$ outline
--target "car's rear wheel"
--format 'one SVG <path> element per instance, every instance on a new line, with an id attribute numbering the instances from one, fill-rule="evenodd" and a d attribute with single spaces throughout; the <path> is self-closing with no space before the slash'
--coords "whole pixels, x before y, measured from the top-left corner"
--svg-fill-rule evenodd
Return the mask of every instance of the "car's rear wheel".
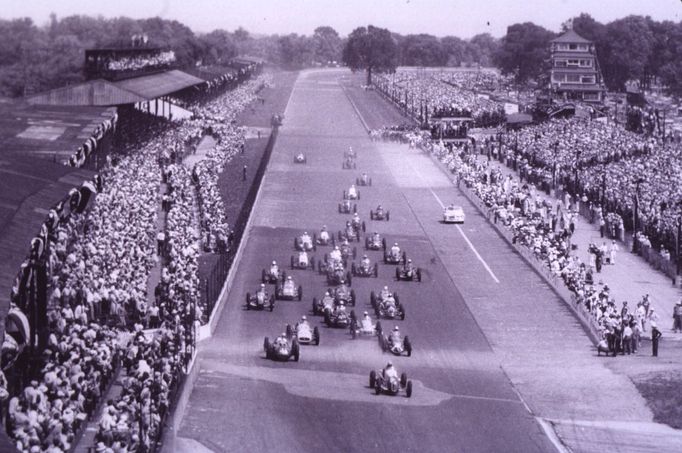
<path id="1" fill-rule="evenodd" d="M 400 314 L 401 320 L 404 320 L 406 315 L 404 306 L 400 306 Z"/>
<path id="2" fill-rule="evenodd" d="M 371 209 L 370 211 L 370 219 L 373 220 L 374 220 L 374 213 Z"/>
<path id="3" fill-rule="evenodd" d="M 386 242 L 385 238 L 382 238 L 382 248 L 385 252 L 386 248 Z"/>
<path id="4" fill-rule="evenodd" d="M 406 386 L 407 382 L 407 374 L 404 372 L 403 372 L 400 377 L 400 386 L 404 388 Z"/>
<path id="5" fill-rule="evenodd" d="M 350 302 L 352 306 L 355 306 L 356 298 L 356 294 L 354 290 L 351 290 L 350 293 Z"/>
<path id="6" fill-rule="evenodd" d="M 317 301 L 316 297 L 314 297 L 312 301 L 312 311 L 314 315 L 316 315 L 318 314 Z"/>
<path id="7" fill-rule="evenodd" d="M 412 346 L 408 336 L 405 336 L 403 343 L 404 343 L 404 347 L 408 357 L 410 357 L 412 352 Z"/>
<path id="8" fill-rule="evenodd" d="M 251 296 L 249 292 L 247 292 L 246 297 L 246 309 L 249 310 L 250 308 L 250 304 Z"/>
<path id="9" fill-rule="evenodd" d="M 390 212 L 387 211 L 386 216 L 386 221 L 389 221 L 390 219 Z"/>
<path id="10" fill-rule="evenodd" d="M 374 277 L 377 278 L 378 278 L 378 265 L 376 262 L 374 265 Z"/>
<path id="11" fill-rule="evenodd" d="M 369 386 L 370 388 L 374 388 L 376 383 L 376 372 L 373 370 L 372 370 L 369 375 Z"/>
<path id="12" fill-rule="evenodd" d="M 292 354 L 294 358 L 294 361 L 298 362 L 299 360 L 300 350 L 299 343 L 296 341 L 294 341 L 292 345 Z"/>
<path id="13" fill-rule="evenodd" d="M 356 274 L 356 267 L 355 263 L 352 263 L 351 268 L 351 273 L 354 277 Z"/>
<path id="14" fill-rule="evenodd" d="M 357 321 L 355 320 L 351 320 L 350 327 L 350 332 L 352 339 L 356 339 L 357 333 Z"/>
<path id="15" fill-rule="evenodd" d="M 412 382 L 411 380 L 407 382 L 406 389 L 406 396 L 411 399 L 413 387 L 412 385 Z"/>
<path id="16" fill-rule="evenodd" d="M 372 307 L 376 307 L 376 296 L 374 291 L 371 291 L 370 296 L 370 303 Z"/>
<path id="17" fill-rule="evenodd" d="M 416 273 L 418 282 L 420 282 L 422 281 L 422 277 L 421 270 L 422 269 L 418 268 Z"/>
<path id="18" fill-rule="evenodd" d="M 268 352 L 270 348 L 270 342 L 268 337 L 265 337 L 264 340 L 264 351 Z"/>
<path id="19" fill-rule="evenodd" d="M 294 258 L 292 255 L 290 261 L 290 266 L 293 271 L 294 268 Z"/>
<path id="20" fill-rule="evenodd" d="M 266 278 L 266 272 L 264 268 L 262 271 L 262 275 L 261 277 L 262 283 L 267 283 Z"/>
<path id="21" fill-rule="evenodd" d="M 315 258 L 313 257 L 311 257 L 310 262 L 310 266 L 313 271 L 314 271 L 315 267 Z"/>
<path id="22" fill-rule="evenodd" d="M 302 299 L 303 294 L 302 287 L 300 284 L 298 287 L 298 300 L 301 301 Z"/>
<path id="23" fill-rule="evenodd" d="M 375 330 L 378 336 L 381 336 L 383 331 L 382 329 L 382 325 L 381 324 L 378 320 L 375 326 Z"/>
<path id="24" fill-rule="evenodd" d="M 320 335 L 318 327 L 316 326 L 313 331 L 314 342 L 316 346 L 320 344 Z"/>
<path id="25" fill-rule="evenodd" d="M 275 303 L 275 299 L 274 295 L 271 295 L 270 299 L 270 303 L 269 308 L 270 312 L 272 312 L 274 308 Z"/>
<path id="26" fill-rule="evenodd" d="M 377 395 L 379 395 L 381 392 L 381 386 L 379 382 L 377 380 L 374 387 L 375 393 Z"/>
<path id="27" fill-rule="evenodd" d="M 400 271 L 399 267 L 396 267 L 395 273 L 395 277 L 397 281 L 400 281 Z"/>
<path id="28" fill-rule="evenodd" d="M 291 325 L 289 324 L 286 325 L 286 330 L 285 330 L 287 337 L 291 337 L 293 334 L 293 329 Z"/>

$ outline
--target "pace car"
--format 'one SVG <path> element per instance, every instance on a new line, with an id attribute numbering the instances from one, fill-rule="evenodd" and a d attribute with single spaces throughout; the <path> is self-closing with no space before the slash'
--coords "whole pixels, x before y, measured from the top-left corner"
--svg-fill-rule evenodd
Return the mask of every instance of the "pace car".
<path id="1" fill-rule="evenodd" d="M 443 214 L 443 223 L 464 223 L 465 219 L 465 214 L 461 206 L 451 205 L 444 209 Z"/>

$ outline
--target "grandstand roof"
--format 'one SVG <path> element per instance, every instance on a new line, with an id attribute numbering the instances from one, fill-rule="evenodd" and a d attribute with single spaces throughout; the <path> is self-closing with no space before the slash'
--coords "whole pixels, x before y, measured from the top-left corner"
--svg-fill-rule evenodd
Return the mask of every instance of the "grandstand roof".
<path id="1" fill-rule="evenodd" d="M 133 93 L 147 100 L 173 93 L 188 87 L 196 85 L 205 82 L 203 80 L 180 70 L 172 70 L 146 76 L 138 77 L 115 82 L 114 85 L 119 88 Z"/>
<path id="2" fill-rule="evenodd" d="M 37 157 L 59 162 L 65 160 L 90 137 L 95 128 L 105 120 L 111 118 L 115 112 L 115 107 L 61 106 L 44 105 L 40 106 L 23 103 L 11 102 L 13 103 L 0 103 L 0 159 L 10 155 Z"/>
<path id="3" fill-rule="evenodd" d="M 91 171 L 74 168 L 27 156 L 21 156 L 2 153 L 0 157 L 0 332 L 3 331 L 5 318 L 9 305 L 9 296 L 12 284 L 21 264 L 28 254 L 31 239 L 37 234 L 50 208 L 63 199 L 71 188 L 79 186 L 85 180 L 90 179 L 95 175 Z"/>
<path id="4" fill-rule="evenodd" d="M 151 100 L 183 89 L 205 81 L 177 69 L 163 72 L 112 82 L 101 79 L 97 79 L 74 85 L 59 88 L 27 97 L 26 102 L 37 105 L 100 106 L 111 106 L 129 104 Z"/>

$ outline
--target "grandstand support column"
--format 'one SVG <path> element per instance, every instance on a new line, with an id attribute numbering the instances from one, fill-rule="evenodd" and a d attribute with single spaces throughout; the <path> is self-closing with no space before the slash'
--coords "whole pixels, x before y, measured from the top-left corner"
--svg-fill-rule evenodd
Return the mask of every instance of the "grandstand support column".
<path id="1" fill-rule="evenodd" d="M 158 116 L 158 98 L 155 98 L 155 116 Z"/>
<path id="2" fill-rule="evenodd" d="M 35 269 L 36 287 L 35 297 L 36 309 L 36 319 L 37 339 L 38 341 L 37 346 L 40 353 L 47 347 L 49 333 L 47 311 L 47 291 L 48 285 L 47 266 L 45 260 L 41 259 L 36 265 Z"/>

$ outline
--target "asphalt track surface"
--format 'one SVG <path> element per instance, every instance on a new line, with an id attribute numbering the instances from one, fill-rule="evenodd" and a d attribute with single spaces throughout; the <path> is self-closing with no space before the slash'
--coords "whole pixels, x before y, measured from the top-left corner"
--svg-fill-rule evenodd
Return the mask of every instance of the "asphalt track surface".
<path id="1" fill-rule="evenodd" d="M 455 260 L 468 278 L 488 287 L 500 286 L 500 278 L 478 250 L 496 245 L 476 243 L 475 232 L 485 227 L 485 219 L 471 211 L 464 226 L 439 224 L 442 205 L 461 198 L 451 181 L 425 156 L 399 147 L 371 142 L 339 82 L 347 74 L 343 71 L 311 71 L 299 75 L 254 211 L 251 231 L 214 336 L 201 347 L 199 358 L 201 369 L 178 435 L 212 451 L 289 452 L 365 452 L 369 451 L 418 452 L 547 452 L 555 449 L 511 385 L 443 263 L 442 256 Z M 336 232 L 349 217 L 336 212 L 342 194 L 363 170 L 372 176 L 373 187 L 360 188 L 359 212 L 369 228 L 400 244 L 423 273 L 422 283 L 395 282 L 393 266 L 380 264 L 379 278 L 352 279 L 358 298 L 357 312 L 369 308 L 369 292 L 387 285 L 399 294 L 407 314 L 405 321 L 382 321 L 385 328 L 398 324 L 414 343 L 413 357 L 395 357 L 381 351 L 376 340 L 365 338 L 352 340 L 347 330 L 325 328 L 321 318 L 311 316 L 311 297 L 321 295 L 326 287 L 324 277 L 312 271 L 288 271 L 303 287 L 303 301 L 279 301 L 273 313 L 248 311 L 244 307 L 245 292 L 257 290 L 262 269 L 274 259 L 286 265 L 294 253 L 293 238 L 304 231 L 315 232 L 324 224 Z M 300 362 L 279 363 L 264 359 L 263 336 L 275 337 L 304 314 L 321 328 L 321 346 L 302 346 Z M 368 386 L 368 372 L 383 366 L 389 359 L 415 383 L 413 397 L 377 395 Z M 341 170 L 342 156 L 350 145 L 358 154 L 358 170 Z M 392 213 L 390 222 L 369 221 L 369 210 L 380 203 Z M 309 159 L 306 165 L 293 164 L 293 156 L 303 150 Z M 373 261 L 381 259 L 381 252 L 368 252 Z M 326 248 L 319 248 L 314 257 L 321 258 Z"/>

